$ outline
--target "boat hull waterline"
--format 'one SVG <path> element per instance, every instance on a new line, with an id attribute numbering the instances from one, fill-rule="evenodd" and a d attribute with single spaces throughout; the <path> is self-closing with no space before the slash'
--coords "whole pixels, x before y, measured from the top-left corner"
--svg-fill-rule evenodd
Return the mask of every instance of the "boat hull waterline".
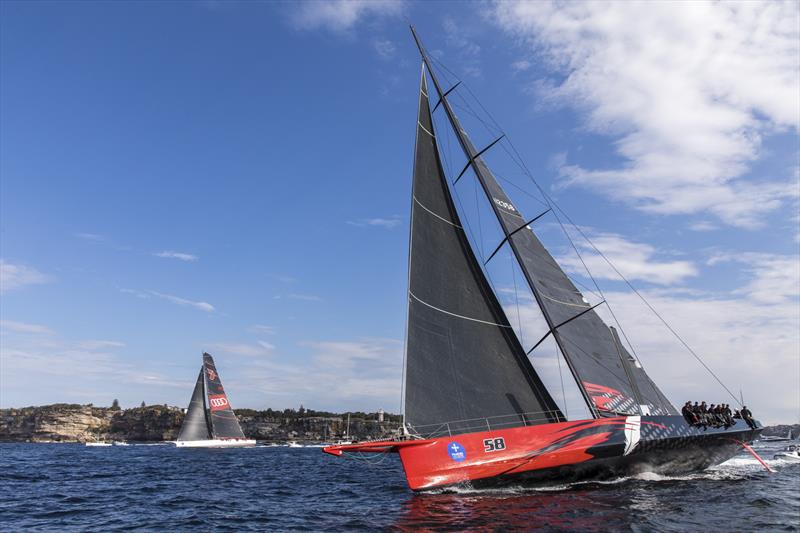
<path id="1" fill-rule="evenodd" d="M 646 472 L 674 475 L 701 470 L 723 462 L 732 457 L 741 449 L 741 442 L 751 441 L 759 435 L 761 428 L 753 430 L 740 421 L 733 427 L 704 429 L 691 426 L 680 416 L 621 416 L 610 418 L 585 420 L 494 430 L 417 440 L 368 442 L 359 444 L 330 446 L 323 450 L 329 454 L 390 452 L 399 453 L 409 486 L 414 491 L 464 484 L 476 487 L 523 483 L 568 482 L 589 479 L 603 479 Z"/>
<path id="2" fill-rule="evenodd" d="M 177 441 L 173 442 L 177 447 L 181 448 L 230 448 L 251 447 L 256 446 L 256 440 L 248 439 L 211 439 L 207 440 Z"/>

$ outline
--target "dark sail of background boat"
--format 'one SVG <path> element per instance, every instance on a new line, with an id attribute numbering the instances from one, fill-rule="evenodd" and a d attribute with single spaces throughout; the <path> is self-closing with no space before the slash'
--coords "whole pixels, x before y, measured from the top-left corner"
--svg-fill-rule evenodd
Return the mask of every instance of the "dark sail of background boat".
<path id="1" fill-rule="evenodd" d="M 204 376 L 204 372 L 201 368 L 191 399 L 191 400 L 178 436 L 176 440 L 183 441 L 187 441 L 206 440 L 211 438 L 205 405 Z"/>
<path id="2" fill-rule="evenodd" d="M 224 390 L 212 356 L 207 353 L 203 353 L 203 361 L 187 412 L 177 440 L 182 441 L 195 441 L 213 439 L 245 439 L 244 434 Z"/>

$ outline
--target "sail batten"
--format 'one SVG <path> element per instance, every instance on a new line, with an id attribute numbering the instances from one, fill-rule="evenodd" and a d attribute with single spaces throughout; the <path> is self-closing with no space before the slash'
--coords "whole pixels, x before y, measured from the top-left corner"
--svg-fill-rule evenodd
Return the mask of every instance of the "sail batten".
<path id="1" fill-rule="evenodd" d="M 640 366 L 633 369 L 626 368 L 626 362 L 619 352 L 625 348 L 617 345 L 612 332 L 592 307 L 587 305 L 582 295 L 527 224 L 520 225 L 524 218 L 481 157 L 483 151 L 477 152 L 440 87 L 423 48 L 417 38 L 417 43 L 447 116 L 467 159 L 465 169 L 471 166 L 486 196 L 518 263 L 547 324 L 549 332 L 554 338 L 589 407 L 596 416 L 618 413 L 640 414 L 644 409 L 653 414 L 673 414 L 677 412 Z M 576 308 L 584 309 L 576 316 Z"/>
<path id="2" fill-rule="evenodd" d="M 449 421 L 448 433 L 468 432 L 473 424 L 456 422 L 510 415 L 503 423 L 507 426 L 543 423 L 561 420 L 562 416 L 525 355 L 471 248 L 455 207 L 439 158 L 423 70 L 421 82 L 415 153 L 411 216 L 404 414 L 406 424 L 421 434 Z"/>

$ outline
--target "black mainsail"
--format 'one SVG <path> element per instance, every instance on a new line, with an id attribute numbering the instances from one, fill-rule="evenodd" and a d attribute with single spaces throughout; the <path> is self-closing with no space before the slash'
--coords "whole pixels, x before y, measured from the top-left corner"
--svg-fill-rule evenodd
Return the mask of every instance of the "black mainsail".
<path id="1" fill-rule="evenodd" d="M 180 441 L 188 441 L 207 440 L 211 438 L 205 405 L 204 371 L 201 369 L 194 389 L 188 409 L 183 421 L 177 440 Z"/>
<path id="2" fill-rule="evenodd" d="M 203 352 L 203 361 L 187 412 L 177 439 L 179 441 L 194 441 L 216 439 L 246 439 L 237 419 L 230 405 L 211 355 Z"/>
<path id="3" fill-rule="evenodd" d="M 480 155 L 501 139 L 478 152 L 463 129 L 433 71 L 426 53 L 414 33 L 425 65 L 430 73 L 443 108 L 467 158 L 467 163 L 458 179 L 471 167 L 488 199 L 505 236 L 504 242 L 510 246 L 547 323 L 549 335 L 554 337 L 590 408 L 596 417 L 617 413 L 640 414 L 677 414 L 676 410 L 647 375 L 641 366 L 617 340 L 615 333 L 605 324 L 543 245 L 528 225 L 531 221 L 523 216 L 497 181 Z"/>
<path id="4" fill-rule="evenodd" d="M 452 199 L 438 153 L 423 70 L 420 91 L 414 170 L 409 263 L 408 320 L 404 411 L 406 424 L 421 434 L 433 432 L 446 421 L 450 433 L 474 432 L 476 424 L 485 430 L 487 417 L 511 415 L 495 421 L 504 427 L 560 421 L 563 417 L 533 368 L 511 327 L 471 248 Z"/>

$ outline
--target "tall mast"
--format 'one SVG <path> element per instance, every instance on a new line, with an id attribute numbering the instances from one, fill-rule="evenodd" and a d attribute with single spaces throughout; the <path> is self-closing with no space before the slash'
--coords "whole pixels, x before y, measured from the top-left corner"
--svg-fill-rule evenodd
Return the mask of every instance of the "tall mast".
<path id="1" fill-rule="evenodd" d="M 462 174 L 471 166 L 477 177 L 504 234 L 504 241 L 508 242 L 518 263 L 522 264 L 522 259 L 519 249 L 512 237 L 515 232 L 530 223 L 526 222 L 519 228 L 509 231 L 499 209 L 487 185 L 487 178 L 484 174 L 484 169 L 477 162 L 482 154 L 501 139 L 498 139 L 479 152 L 475 150 L 472 144 L 467 138 L 446 96 L 451 90 L 443 91 L 421 42 L 413 26 L 410 26 L 411 31 L 424 63 L 430 75 L 440 100 L 439 104 L 443 107 L 468 162 Z M 555 324 L 548 312 L 528 272 L 523 268 L 522 270 L 527 282 L 547 324 L 562 354 L 568 353 L 559 334 L 558 327 L 564 324 Z M 565 360 L 591 413 L 596 417 L 598 416 L 594 404 L 587 393 L 578 373 L 569 357 L 564 356 Z"/>
<path id="2" fill-rule="evenodd" d="M 210 415 L 210 405 L 208 405 L 208 397 L 207 376 L 207 372 L 204 364 L 201 367 L 201 372 L 203 376 L 203 395 L 204 413 L 210 436 L 211 434 L 211 439 L 215 439 L 212 418 Z"/>

